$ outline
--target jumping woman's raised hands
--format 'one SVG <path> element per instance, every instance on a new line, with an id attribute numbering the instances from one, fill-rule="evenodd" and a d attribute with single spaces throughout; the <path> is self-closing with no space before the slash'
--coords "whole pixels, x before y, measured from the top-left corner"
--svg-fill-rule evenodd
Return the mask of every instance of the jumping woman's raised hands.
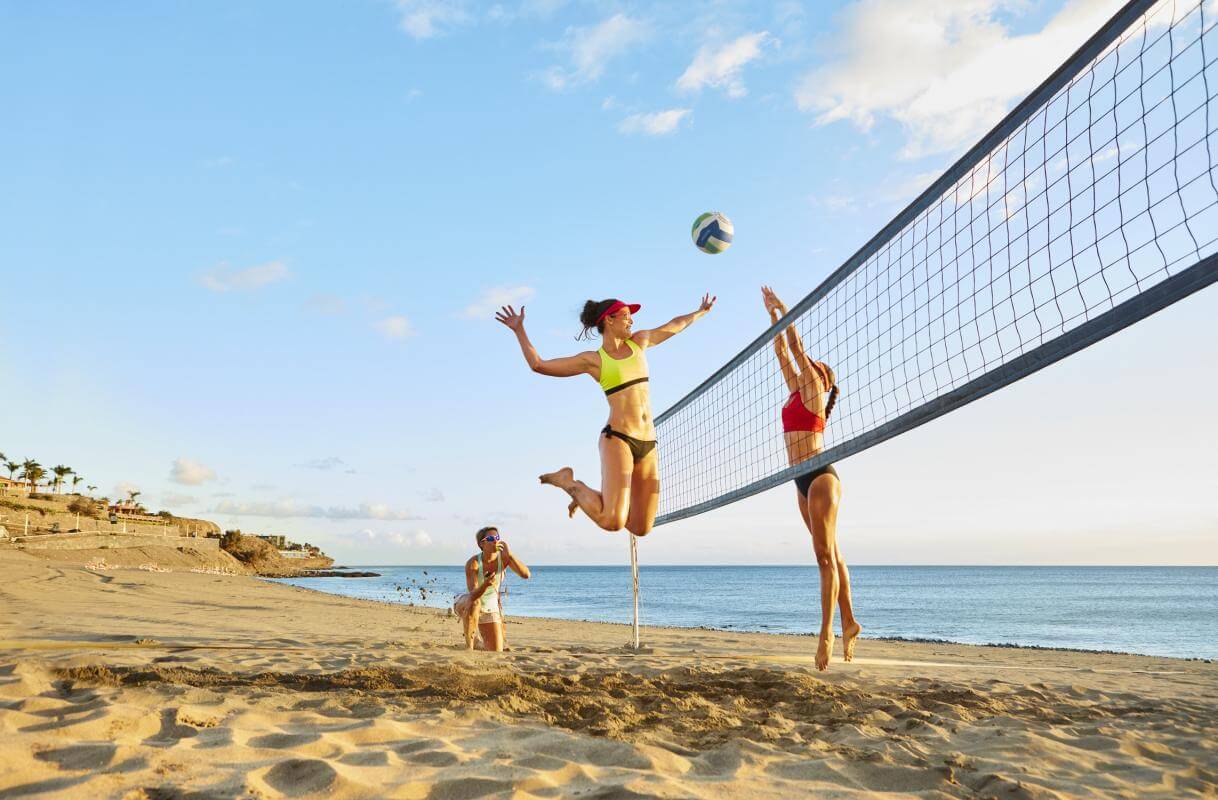
<path id="1" fill-rule="evenodd" d="M 514 331 L 518 331 L 522 328 L 525 316 L 525 307 L 523 306 L 517 314 L 512 305 L 502 307 L 495 315 L 495 319 Z"/>
<path id="2" fill-rule="evenodd" d="M 777 322 L 781 315 L 779 308 L 782 304 L 767 286 L 761 286 L 764 306 L 771 318 L 771 322 Z"/>
<path id="3" fill-rule="evenodd" d="M 762 288 L 763 299 L 766 309 L 772 316 L 777 313 L 775 320 L 786 314 L 788 310 L 785 304 L 778 297 L 772 288 L 763 285 Z"/>

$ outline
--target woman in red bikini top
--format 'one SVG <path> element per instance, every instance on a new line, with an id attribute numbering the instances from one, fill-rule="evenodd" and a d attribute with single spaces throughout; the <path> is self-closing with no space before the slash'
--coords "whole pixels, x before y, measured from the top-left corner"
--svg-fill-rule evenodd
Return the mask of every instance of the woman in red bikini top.
<path id="1" fill-rule="evenodd" d="M 826 465 L 795 477 L 797 501 L 801 516 L 811 535 L 820 575 L 822 616 L 816 660 L 817 669 L 824 670 L 830 662 L 834 643 L 833 620 L 835 605 L 841 609 L 844 660 L 852 661 L 856 641 L 861 628 L 853 613 L 849 572 L 841 554 L 836 535 L 836 520 L 841 494 L 841 483 L 833 465 Z M 835 373 L 829 366 L 808 356 L 794 326 L 790 325 L 774 338 L 775 354 L 790 394 L 781 409 L 782 426 L 789 462 L 793 466 L 809 460 L 824 449 L 824 429 L 839 394 Z M 763 301 L 773 324 L 789 313 L 787 308 L 770 288 L 762 286 Z"/>

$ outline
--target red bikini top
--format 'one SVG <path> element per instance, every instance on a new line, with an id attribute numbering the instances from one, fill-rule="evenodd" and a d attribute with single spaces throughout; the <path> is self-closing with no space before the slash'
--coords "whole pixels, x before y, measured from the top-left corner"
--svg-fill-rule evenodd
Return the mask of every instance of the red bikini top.
<path id="1" fill-rule="evenodd" d="M 808 410 L 801 397 L 799 391 L 794 391 L 782 408 L 781 417 L 784 432 L 823 432 L 825 428 L 825 418 Z"/>

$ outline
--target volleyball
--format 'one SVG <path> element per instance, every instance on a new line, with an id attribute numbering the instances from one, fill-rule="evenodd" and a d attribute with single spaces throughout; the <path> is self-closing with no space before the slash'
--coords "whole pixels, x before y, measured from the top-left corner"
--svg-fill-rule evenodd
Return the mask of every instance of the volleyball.
<path id="1" fill-rule="evenodd" d="M 695 244 L 704 253 L 717 254 L 726 250 L 731 244 L 733 237 L 733 226 L 730 220 L 720 212 L 706 212 L 697 217 L 692 226 L 692 237 Z"/>

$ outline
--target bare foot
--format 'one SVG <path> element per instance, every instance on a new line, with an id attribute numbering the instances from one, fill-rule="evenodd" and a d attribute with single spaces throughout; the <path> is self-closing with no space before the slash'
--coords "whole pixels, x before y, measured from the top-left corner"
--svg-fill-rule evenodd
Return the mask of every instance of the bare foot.
<path id="1" fill-rule="evenodd" d="M 543 484 L 552 485 L 564 489 L 573 482 L 573 470 L 569 467 L 565 467 L 553 472 L 543 474 L 539 476 L 539 481 Z"/>
<path id="2" fill-rule="evenodd" d="M 569 518 L 573 518 L 576 512 L 579 508 L 578 501 L 572 500 L 568 507 Z"/>
<path id="3" fill-rule="evenodd" d="M 842 631 L 843 645 L 843 655 L 844 661 L 849 662 L 853 660 L 855 647 L 857 639 L 861 631 L 861 625 L 856 621 L 848 626 L 844 626 Z"/>
<path id="4" fill-rule="evenodd" d="M 830 663 L 832 650 L 835 636 L 830 632 L 820 637 L 815 660 L 817 669 L 822 671 L 826 669 Z"/>

